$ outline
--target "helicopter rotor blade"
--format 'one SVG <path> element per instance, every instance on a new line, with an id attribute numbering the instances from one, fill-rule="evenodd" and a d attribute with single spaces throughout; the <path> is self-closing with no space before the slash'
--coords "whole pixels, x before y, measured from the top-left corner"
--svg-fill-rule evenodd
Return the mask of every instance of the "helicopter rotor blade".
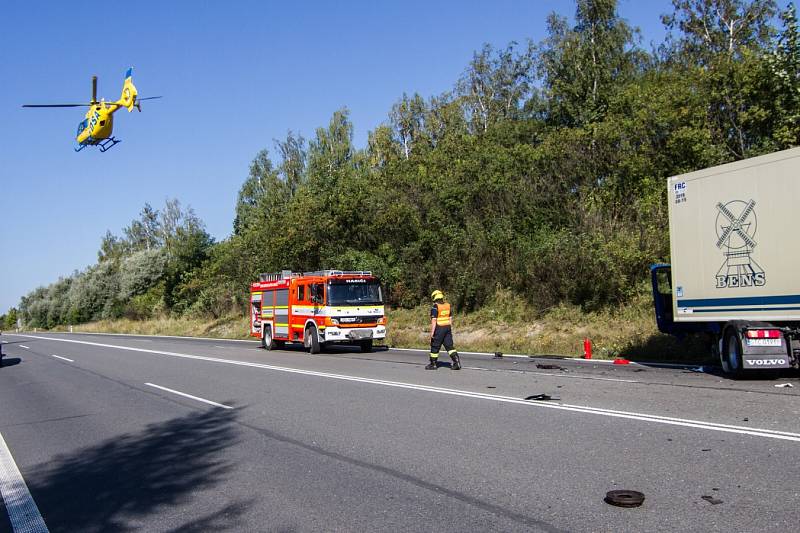
<path id="1" fill-rule="evenodd" d="M 92 76 L 92 98 L 91 102 L 94 103 L 97 101 L 97 76 Z"/>
<path id="2" fill-rule="evenodd" d="M 147 100 L 159 99 L 163 97 L 164 96 L 154 96 L 150 97 L 146 97 L 142 98 L 137 97 L 136 100 L 137 102 Z"/>
<path id="3" fill-rule="evenodd" d="M 89 107 L 94 104 L 88 104 L 30 104 L 22 105 L 23 108 L 48 108 L 71 107 Z"/>

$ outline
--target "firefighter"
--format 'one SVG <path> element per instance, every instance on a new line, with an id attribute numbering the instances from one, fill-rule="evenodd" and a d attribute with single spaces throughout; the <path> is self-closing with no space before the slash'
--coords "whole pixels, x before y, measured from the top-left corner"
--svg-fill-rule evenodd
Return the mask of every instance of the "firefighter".
<path id="1" fill-rule="evenodd" d="M 437 369 L 438 355 L 440 348 L 443 344 L 452 360 L 451 370 L 461 370 L 460 358 L 457 351 L 454 349 L 451 324 L 452 326 L 452 321 L 451 308 L 450 304 L 445 302 L 443 293 L 439 290 L 435 290 L 431 295 L 433 301 L 433 305 L 431 309 L 431 339 L 430 362 L 425 368 L 428 370 L 433 370 Z"/>

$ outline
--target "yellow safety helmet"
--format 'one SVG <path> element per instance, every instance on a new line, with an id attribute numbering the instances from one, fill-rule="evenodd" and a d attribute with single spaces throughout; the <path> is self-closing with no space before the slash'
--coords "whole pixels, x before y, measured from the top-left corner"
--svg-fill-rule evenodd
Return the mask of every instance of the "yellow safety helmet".
<path id="1" fill-rule="evenodd" d="M 444 299 L 444 295 L 441 291 L 437 289 L 432 292 L 431 297 L 434 301 L 438 300 L 439 299 Z"/>

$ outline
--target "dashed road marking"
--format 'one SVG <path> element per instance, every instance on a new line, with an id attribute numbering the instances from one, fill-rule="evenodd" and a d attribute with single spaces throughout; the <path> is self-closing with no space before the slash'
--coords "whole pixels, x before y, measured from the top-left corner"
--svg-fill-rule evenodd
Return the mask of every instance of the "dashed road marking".
<path id="1" fill-rule="evenodd" d="M 64 357 L 57 355 L 53 354 L 50 356 L 62 360 L 73 363 L 74 361 L 74 360 Z"/>
<path id="2" fill-rule="evenodd" d="M 151 383 L 145 383 L 145 385 L 178 395 L 184 397 L 188 398 L 211 405 L 222 408 L 227 409 L 233 409 L 233 407 L 222 404 L 216 402 L 192 395 L 185 393 L 172 389 Z"/>

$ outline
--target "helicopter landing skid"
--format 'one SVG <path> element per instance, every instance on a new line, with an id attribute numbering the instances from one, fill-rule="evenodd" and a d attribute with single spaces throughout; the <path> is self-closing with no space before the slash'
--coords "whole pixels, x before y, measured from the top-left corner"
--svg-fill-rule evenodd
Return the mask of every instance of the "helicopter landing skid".
<path id="1" fill-rule="evenodd" d="M 101 152 L 105 152 L 112 147 L 117 144 L 121 142 L 121 140 L 118 140 L 113 137 L 110 137 L 98 142 L 97 145 Z"/>
<path id="2" fill-rule="evenodd" d="M 79 145 L 74 149 L 76 153 L 80 151 L 88 146 L 97 146 L 101 152 L 105 152 L 115 145 L 121 142 L 121 140 L 118 140 L 113 137 L 102 139 L 95 139 L 91 138 Z"/>

